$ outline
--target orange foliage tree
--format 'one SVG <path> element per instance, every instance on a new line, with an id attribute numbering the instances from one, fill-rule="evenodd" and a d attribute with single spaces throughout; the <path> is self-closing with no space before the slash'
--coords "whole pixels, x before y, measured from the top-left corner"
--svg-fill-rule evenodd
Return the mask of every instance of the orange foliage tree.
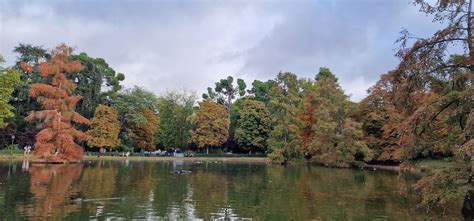
<path id="1" fill-rule="evenodd" d="M 42 110 L 31 112 L 25 119 L 30 122 L 35 121 L 42 122 L 38 125 L 42 130 L 37 134 L 33 154 L 39 161 L 50 162 L 54 162 L 77 161 L 82 159 L 83 155 L 83 149 L 74 141 L 85 141 L 87 137 L 86 134 L 76 129 L 74 124 L 90 124 L 89 120 L 74 111 L 76 104 L 81 98 L 80 96 L 73 96 L 72 93 L 76 86 L 72 81 L 66 78 L 66 74 L 81 71 L 81 65 L 79 61 L 72 62 L 68 59 L 73 49 L 63 44 L 62 44 L 52 51 L 52 58 L 48 61 L 38 65 L 40 75 L 49 84 L 41 83 L 32 84 L 29 91 L 29 95 L 37 100 L 42 105 Z"/>
<path id="2" fill-rule="evenodd" d="M 136 146 L 142 150 L 150 151 L 155 150 L 155 138 L 154 138 L 157 128 L 157 121 L 155 112 L 148 108 L 146 108 L 141 111 L 142 118 L 140 122 L 133 122 L 129 125 L 129 128 L 132 132 L 132 138 L 134 139 Z"/>

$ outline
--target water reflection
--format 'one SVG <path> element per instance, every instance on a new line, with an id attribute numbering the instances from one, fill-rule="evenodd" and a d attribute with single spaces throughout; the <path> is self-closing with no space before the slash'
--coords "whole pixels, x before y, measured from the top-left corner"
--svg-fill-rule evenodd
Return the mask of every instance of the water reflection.
<path id="1" fill-rule="evenodd" d="M 189 220 L 202 219 L 206 220 L 243 218 L 252 220 L 427 220 L 426 215 L 422 211 L 414 209 L 418 199 L 411 189 L 414 179 L 393 173 L 381 171 L 368 171 L 300 166 L 283 167 L 260 164 L 243 163 L 197 162 L 176 162 L 90 161 L 83 164 L 55 165 L 30 164 L 26 162 L 4 162 L 0 164 L 0 216 L 10 220 L 33 219 L 73 219 L 78 220 L 114 218 L 137 219 L 152 219 Z M 447 217 L 442 217 L 438 214 L 432 214 L 434 220 L 462 220 L 456 209 L 450 209 Z M 192 170 L 193 174 L 177 174 L 172 172 L 176 169 Z"/>
<path id="2" fill-rule="evenodd" d="M 17 207 L 19 212 L 33 218 L 37 218 L 48 217 L 52 219 L 58 219 L 68 214 L 79 210 L 80 206 L 79 205 L 70 203 L 74 195 L 80 191 L 80 186 L 77 182 L 81 176 L 83 168 L 83 164 L 65 165 L 56 165 L 34 164 L 29 167 L 28 172 L 30 176 L 30 191 L 33 196 L 32 203 L 26 204 L 21 204 Z"/>

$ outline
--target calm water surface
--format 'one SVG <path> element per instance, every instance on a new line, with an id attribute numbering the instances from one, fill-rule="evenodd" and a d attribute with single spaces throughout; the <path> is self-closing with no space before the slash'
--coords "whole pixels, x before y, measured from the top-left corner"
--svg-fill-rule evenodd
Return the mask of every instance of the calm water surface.
<path id="1" fill-rule="evenodd" d="M 0 216 L 7 220 L 142 220 L 344 220 L 463 220 L 457 209 L 447 210 L 448 215 L 442 218 L 440 214 L 432 213 L 430 218 L 422 211 L 416 209 L 418 198 L 410 188 L 415 180 L 392 172 L 343 169 L 334 169 L 301 165 L 284 167 L 254 163 L 227 163 L 211 161 L 184 162 L 180 161 L 145 162 L 123 161 L 87 161 L 82 164 L 68 165 L 53 165 L 27 164 L 20 162 L 0 162 Z M 193 174 L 177 174 L 172 172 L 178 169 L 190 170 Z"/>

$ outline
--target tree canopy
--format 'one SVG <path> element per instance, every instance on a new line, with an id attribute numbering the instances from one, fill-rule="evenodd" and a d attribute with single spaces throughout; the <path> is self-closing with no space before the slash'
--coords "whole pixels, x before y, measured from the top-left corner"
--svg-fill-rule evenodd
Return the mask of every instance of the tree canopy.
<path id="1" fill-rule="evenodd" d="M 118 112 L 114 108 L 107 106 L 103 105 L 99 105 L 95 110 L 94 116 L 91 120 L 90 128 L 87 132 L 88 138 L 87 144 L 91 147 L 95 147 L 114 148 L 118 146 L 120 142 L 118 135 L 120 131 L 120 124 L 118 120 Z"/>
<path id="2" fill-rule="evenodd" d="M 14 117 L 14 113 L 13 111 L 14 107 L 9 103 L 12 97 L 12 94 L 17 86 L 20 84 L 20 73 L 16 70 L 12 68 L 4 68 L 0 67 L 0 128 L 4 128 L 8 125 L 6 124 L 5 119 Z M 0 54 L 0 66 L 5 62 Z"/>
<path id="3" fill-rule="evenodd" d="M 214 102 L 208 99 L 207 99 L 199 103 L 199 107 L 195 114 L 196 115 L 191 116 L 191 121 L 194 125 L 194 128 L 191 134 L 191 141 L 196 144 L 200 148 L 207 148 L 207 152 L 209 147 L 217 147 L 225 143 L 229 135 L 229 130 L 228 130 L 230 122 L 228 118 L 228 114 L 224 106 L 220 104 Z"/>

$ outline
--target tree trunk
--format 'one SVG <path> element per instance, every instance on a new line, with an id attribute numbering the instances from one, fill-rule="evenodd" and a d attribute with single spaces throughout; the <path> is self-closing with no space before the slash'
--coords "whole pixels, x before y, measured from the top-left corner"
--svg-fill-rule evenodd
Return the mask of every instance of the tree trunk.
<path id="1" fill-rule="evenodd" d="M 469 61 L 470 71 L 474 73 L 474 42 L 472 30 L 472 19 L 473 19 L 471 14 L 472 8 L 472 0 L 469 0 L 468 11 L 467 32 L 467 43 L 469 50 Z M 473 186 L 474 184 L 474 183 L 472 179 L 474 178 L 474 152 L 471 152 L 471 168 L 469 181 Z M 471 80 L 471 87 L 474 82 L 472 82 L 473 80 L 472 78 Z"/>
<path id="2" fill-rule="evenodd" d="M 472 8 L 472 0 L 469 1 L 468 11 L 467 30 L 467 43 L 469 51 L 469 63 L 470 71 L 474 71 L 474 60 L 473 62 L 474 56 L 474 46 L 472 28 L 472 19 L 473 19 L 471 14 Z"/>

